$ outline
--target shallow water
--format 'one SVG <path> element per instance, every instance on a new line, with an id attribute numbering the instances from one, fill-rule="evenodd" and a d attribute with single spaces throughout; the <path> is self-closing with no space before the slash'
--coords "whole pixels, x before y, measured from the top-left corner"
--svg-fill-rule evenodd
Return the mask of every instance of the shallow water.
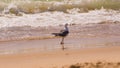
<path id="1" fill-rule="evenodd" d="M 61 38 L 57 37 L 54 37 L 50 34 L 54 32 L 59 32 L 59 30 L 63 28 L 63 26 L 47 28 L 43 28 L 39 27 L 35 28 L 34 29 L 30 27 L 26 27 L 26 31 L 25 28 L 20 28 L 16 27 L 17 29 L 16 31 L 12 30 L 12 28 L 7 30 L 7 32 L 11 32 L 11 35 L 15 33 L 15 35 L 11 36 L 10 37 L 20 37 L 25 36 L 29 34 L 29 37 L 34 36 L 46 37 L 49 37 L 47 38 L 37 39 L 37 37 L 36 38 L 31 40 L 29 39 L 22 39 L 17 41 L 17 40 L 12 41 L 12 40 L 4 42 L 0 42 L 0 54 L 9 54 L 22 53 L 35 52 L 44 51 L 62 50 L 64 46 L 65 50 L 70 49 L 74 49 L 89 48 L 100 47 L 119 46 L 120 44 L 120 25 L 119 23 L 115 24 L 113 23 L 109 24 L 108 23 L 104 24 L 98 24 L 82 25 L 73 25 L 69 26 L 70 30 L 70 34 L 65 39 L 65 43 L 64 45 L 60 45 Z M 16 32 L 20 32 L 19 36 L 18 34 L 17 36 Z M 8 37 L 10 36 L 8 34 L 7 37 Z M 1 32 L 4 33 L 4 32 L 5 31 Z M 30 33 L 27 33 L 28 32 Z"/>

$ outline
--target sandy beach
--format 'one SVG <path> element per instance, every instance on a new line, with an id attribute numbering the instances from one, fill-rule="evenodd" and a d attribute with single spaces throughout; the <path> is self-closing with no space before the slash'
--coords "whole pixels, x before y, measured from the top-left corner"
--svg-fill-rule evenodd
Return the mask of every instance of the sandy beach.
<path id="1" fill-rule="evenodd" d="M 120 68 L 120 9 L 119 4 L 120 6 L 120 1 L 118 0 L 0 0 L 0 68 Z M 58 36 L 65 36 L 67 35 L 68 36 L 64 38 L 64 43 L 62 37 L 55 37 Z"/>

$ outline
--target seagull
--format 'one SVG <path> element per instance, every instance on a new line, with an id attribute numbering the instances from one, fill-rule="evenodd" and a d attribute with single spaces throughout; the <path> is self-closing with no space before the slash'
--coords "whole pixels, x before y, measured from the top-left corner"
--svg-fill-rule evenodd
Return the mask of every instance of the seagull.
<path id="1" fill-rule="evenodd" d="M 65 27 L 65 29 L 60 31 L 59 33 L 52 33 L 53 35 L 62 37 L 62 40 L 60 44 L 64 44 L 64 39 L 69 33 L 68 24 L 66 22 Z"/>

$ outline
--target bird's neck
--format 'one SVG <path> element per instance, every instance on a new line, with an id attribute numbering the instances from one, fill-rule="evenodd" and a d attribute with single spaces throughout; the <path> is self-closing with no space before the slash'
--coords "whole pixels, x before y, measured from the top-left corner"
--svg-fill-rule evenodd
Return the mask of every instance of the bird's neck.
<path id="1" fill-rule="evenodd" d="M 65 30 L 68 31 L 69 31 L 68 27 L 66 26 L 65 25 Z"/>

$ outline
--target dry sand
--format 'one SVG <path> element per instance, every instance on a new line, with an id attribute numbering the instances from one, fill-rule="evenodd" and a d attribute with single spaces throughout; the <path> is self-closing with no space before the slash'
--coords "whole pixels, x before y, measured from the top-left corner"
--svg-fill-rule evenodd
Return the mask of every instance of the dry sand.
<path id="1" fill-rule="evenodd" d="M 35 53 L 20 54 L 4 55 L 0 55 L 0 68 L 55 68 L 53 67 L 61 68 L 62 66 L 66 66 L 67 64 L 67 66 L 78 63 L 90 62 L 94 62 L 93 63 L 98 61 L 105 62 L 120 62 L 120 47 L 118 46 L 110 46 L 112 47 L 96 48 L 89 48 L 81 49 L 65 50 L 50 51 Z"/>
<path id="2" fill-rule="evenodd" d="M 1 49 L 0 50 L 2 50 L 4 51 L 7 46 L 7 50 L 9 51 L 9 49 L 14 50 L 12 49 L 27 48 L 31 47 L 35 48 L 42 49 L 44 50 L 42 51 L 22 53 L 6 54 L 0 54 L 0 68 L 60 68 L 69 66 L 73 64 L 79 63 L 83 63 L 90 62 L 95 63 L 99 61 L 104 62 L 108 62 L 119 63 L 120 61 L 120 28 L 119 26 L 120 24 L 102 24 L 100 25 L 93 25 L 84 26 L 78 27 L 81 25 L 76 25 L 70 26 L 70 35 L 66 38 L 65 43 L 65 47 L 68 48 L 64 50 L 60 50 L 61 46 L 57 44 L 59 44 L 59 38 L 35 40 L 14 41 L 4 42 L 0 42 Z M 45 35 L 55 31 L 59 31 L 57 30 L 61 28 L 59 27 L 57 28 L 53 28 L 46 30 L 40 34 L 42 34 Z M 12 36 L 12 34 L 14 34 L 14 31 L 12 30 L 7 30 L 12 33 L 11 34 L 10 36 Z M 32 35 L 36 34 L 39 30 L 35 32 L 35 30 L 33 30 L 33 34 L 31 33 Z M 51 47 L 53 50 L 46 49 L 47 48 Z M 20 30 L 21 31 L 20 33 L 22 33 L 22 32 L 24 30 Z M 25 32 L 27 32 L 28 31 L 24 31 L 23 33 Z M 16 34 L 17 32 L 17 30 L 15 32 Z M 4 33 L 4 30 L 0 30 L 3 31 Z M 49 32 L 47 31 L 52 30 Z M 56 48 L 59 47 L 58 49 Z M 18 33 L 19 31 L 18 29 Z M 45 49 L 44 48 L 45 45 Z"/>

